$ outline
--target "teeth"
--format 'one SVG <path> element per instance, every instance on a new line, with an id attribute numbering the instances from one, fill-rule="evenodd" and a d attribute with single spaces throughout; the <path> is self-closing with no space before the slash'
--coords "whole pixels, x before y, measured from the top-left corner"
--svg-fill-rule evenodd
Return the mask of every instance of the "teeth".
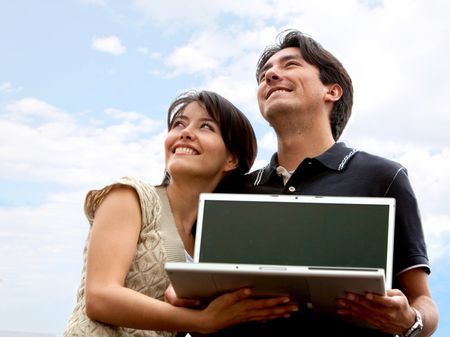
<path id="1" fill-rule="evenodd" d="M 174 153 L 179 154 L 185 154 L 194 155 L 198 152 L 190 148 L 186 147 L 177 147 L 174 152 Z"/>
<path id="2" fill-rule="evenodd" d="M 269 93 L 268 97 L 277 92 L 288 92 L 288 90 L 284 89 L 279 89 L 275 90 Z"/>

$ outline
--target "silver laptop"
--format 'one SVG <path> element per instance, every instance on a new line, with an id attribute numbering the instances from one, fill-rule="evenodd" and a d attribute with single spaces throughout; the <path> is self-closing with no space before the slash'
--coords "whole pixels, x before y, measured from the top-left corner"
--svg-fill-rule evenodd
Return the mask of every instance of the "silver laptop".
<path id="1" fill-rule="evenodd" d="M 243 287 L 251 287 L 255 296 L 268 296 L 289 295 L 292 300 L 324 314 L 334 314 L 336 307 L 335 299 L 351 292 L 362 294 L 369 292 L 384 294 L 387 289 L 391 289 L 394 230 L 395 200 L 391 198 L 302 196 L 282 195 L 226 194 L 207 193 L 200 196 L 193 263 L 166 262 L 166 270 L 178 296 L 211 299 L 219 294 Z"/>

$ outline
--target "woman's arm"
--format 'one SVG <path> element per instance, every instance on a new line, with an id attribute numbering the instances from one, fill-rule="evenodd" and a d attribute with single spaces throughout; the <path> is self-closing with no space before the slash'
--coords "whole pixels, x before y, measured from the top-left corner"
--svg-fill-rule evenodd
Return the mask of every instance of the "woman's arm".
<path id="1" fill-rule="evenodd" d="M 206 333 L 215 331 L 231 325 L 251 320 L 266 320 L 271 318 L 282 317 L 295 310 L 297 306 L 287 304 L 288 298 L 277 298 L 262 300 L 255 300 L 248 298 L 249 290 L 241 290 L 221 296 L 214 301 L 205 309 L 200 310 L 176 307 L 123 286 L 134 256 L 141 228 L 141 212 L 138 194 L 130 187 L 119 187 L 112 190 L 105 198 L 96 212 L 87 252 L 86 293 L 86 307 L 87 315 L 92 319 L 113 325 L 148 330 L 195 331 Z"/>

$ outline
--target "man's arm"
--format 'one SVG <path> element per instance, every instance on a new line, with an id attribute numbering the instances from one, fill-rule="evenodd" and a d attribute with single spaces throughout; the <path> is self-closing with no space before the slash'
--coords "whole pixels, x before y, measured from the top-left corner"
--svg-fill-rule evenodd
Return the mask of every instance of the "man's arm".
<path id="1" fill-rule="evenodd" d="M 399 275 L 399 279 L 400 285 L 407 298 L 410 305 L 421 313 L 423 324 L 423 328 L 421 336 L 431 336 L 436 329 L 438 324 L 439 315 L 437 307 L 432 298 L 428 283 L 428 274 L 421 269 L 417 268 L 405 272 Z"/>

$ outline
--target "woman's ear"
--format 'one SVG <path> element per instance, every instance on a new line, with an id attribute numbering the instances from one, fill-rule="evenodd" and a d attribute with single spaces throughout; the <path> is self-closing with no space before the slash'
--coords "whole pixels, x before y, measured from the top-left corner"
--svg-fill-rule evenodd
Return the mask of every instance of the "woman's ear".
<path id="1" fill-rule="evenodd" d="M 335 83 L 327 86 L 328 89 L 325 95 L 325 102 L 335 102 L 339 100 L 341 98 L 343 94 L 343 90 L 341 86 L 339 84 Z"/>
<path id="2" fill-rule="evenodd" d="M 229 172 L 237 168 L 239 164 L 239 161 L 236 155 L 230 153 L 227 159 L 227 161 L 224 168 L 224 172 Z"/>

